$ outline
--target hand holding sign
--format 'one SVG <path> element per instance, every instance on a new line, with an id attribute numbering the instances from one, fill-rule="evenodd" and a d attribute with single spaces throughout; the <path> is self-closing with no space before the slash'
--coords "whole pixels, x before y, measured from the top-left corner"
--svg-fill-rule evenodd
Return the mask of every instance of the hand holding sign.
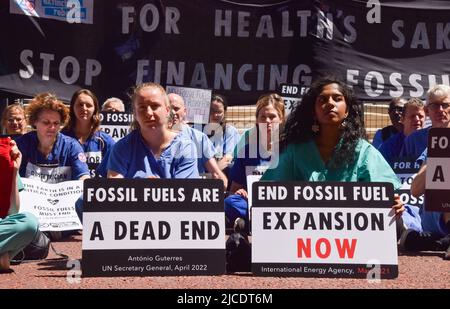
<path id="1" fill-rule="evenodd" d="M 248 194 L 246 190 L 244 189 L 240 189 L 236 191 L 235 194 L 239 195 L 247 199 L 248 199 Z"/>
<path id="2" fill-rule="evenodd" d="M 400 199 L 400 196 L 397 194 L 395 194 L 394 197 L 394 205 L 392 206 L 392 210 L 394 211 L 396 218 L 397 219 L 401 218 L 401 216 L 405 209 L 404 205 Z"/>

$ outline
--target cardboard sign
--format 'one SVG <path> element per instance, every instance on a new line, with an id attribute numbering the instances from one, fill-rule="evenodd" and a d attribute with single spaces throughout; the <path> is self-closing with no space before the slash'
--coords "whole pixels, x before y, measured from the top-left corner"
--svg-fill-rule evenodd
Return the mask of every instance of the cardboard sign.
<path id="1" fill-rule="evenodd" d="M 20 212 L 29 212 L 33 214 L 38 218 L 40 231 L 54 231 L 77 230 L 83 229 L 75 210 L 75 202 L 83 195 L 83 181 L 67 181 L 55 184 L 42 182 L 34 179 L 25 178 L 21 178 L 24 188 L 20 193 Z"/>
<path id="2" fill-rule="evenodd" d="M 112 137 L 116 142 L 130 133 L 130 125 L 133 120 L 133 115 L 128 113 L 122 112 L 101 112 L 100 117 L 101 124 L 100 129 Z"/>
<path id="3" fill-rule="evenodd" d="M 321 183 L 299 182 L 258 182 L 253 184 L 252 231 L 252 273 L 263 276 L 333 277 L 352 278 L 381 278 L 389 279 L 398 277 L 396 225 L 391 208 L 393 204 L 393 185 L 388 183 L 341 183 L 329 182 Z"/>
<path id="4" fill-rule="evenodd" d="M 225 220 L 223 205 L 223 185 L 220 180 L 203 180 L 197 179 L 181 180 L 169 179 L 88 179 L 85 183 L 83 223 L 84 227 L 83 238 L 83 276 L 113 276 L 186 275 L 220 275 L 225 273 Z"/>
<path id="5" fill-rule="evenodd" d="M 166 90 L 168 94 L 173 93 L 180 95 L 184 100 L 187 111 L 186 122 L 191 123 L 197 123 L 206 124 L 209 122 L 210 106 L 211 104 L 212 90 L 208 89 L 195 88 L 187 87 L 171 86 L 167 86 Z"/>
<path id="6" fill-rule="evenodd" d="M 450 212 L 450 128 L 430 128 L 428 135 L 428 154 L 426 171 L 425 200 L 425 207 L 427 211 L 433 211 Z"/>

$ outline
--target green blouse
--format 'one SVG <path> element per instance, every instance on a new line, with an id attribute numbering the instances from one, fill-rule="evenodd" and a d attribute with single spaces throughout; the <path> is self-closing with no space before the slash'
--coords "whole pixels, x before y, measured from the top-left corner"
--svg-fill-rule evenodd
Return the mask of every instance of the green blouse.
<path id="1" fill-rule="evenodd" d="M 314 141 L 296 144 L 290 144 L 280 156 L 278 162 L 273 160 L 274 166 L 266 171 L 261 180 L 290 181 L 288 180 L 321 182 L 325 181 L 352 182 L 391 182 L 397 190 L 400 186 L 400 182 L 390 166 L 376 148 L 375 148 L 366 141 L 360 138 L 355 149 L 356 155 L 356 159 L 352 164 L 339 168 L 330 168 L 326 166 L 321 157 L 317 147 Z"/>

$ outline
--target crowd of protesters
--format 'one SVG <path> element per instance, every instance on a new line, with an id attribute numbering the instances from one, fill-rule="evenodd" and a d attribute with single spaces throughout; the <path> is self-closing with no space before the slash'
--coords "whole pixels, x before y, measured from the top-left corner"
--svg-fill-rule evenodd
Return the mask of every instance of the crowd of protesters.
<path id="1" fill-rule="evenodd" d="M 100 105 L 94 93 L 86 89 L 80 89 L 74 93 L 68 107 L 50 92 L 36 95 L 25 109 L 19 103 L 6 106 L 2 116 L 1 175 L 11 175 L 2 180 L 2 203 L 0 209 L 0 270 L 9 270 L 9 259 L 31 242 L 36 233 L 38 224 L 34 216 L 25 212 L 19 214 L 19 192 L 22 188 L 21 178 L 33 178 L 50 184 L 70 180 L 81 180 L 93 177 L 124 178 L 213 178 L 222 180 L 228 196 L 225 200 L 224 210 L 228 226 L 247 223 L 249 216 L 248 210 L 247 175 L 257 175 L 267 181 L 290 181 L 390 182 L 398 189 L 399 180 L 391 168 L 394 162 L 401 160 L 418 160 L 422 166 L 411 186 L 413 196 L 424 194 L 427 151 L 426 147 L 429 127 L 423 129 L 425 116 L 431 119 L 431 127 L 450 128 L 450 86 L 437 85 L 429 89 L 425 103 L 418 98 L 394 98 L 388 107 L 392 125 L 378 131 L 371 146 L 367 141 L 361 109 L 349 87 L 335 78 L 322 78 L 313 83 L 298 106 L 285 118 L 283 98 L 274 93 L 263 95 L 256 102 L 255 126 L 240 135 L 235 127 L 226 121 L 227 102 L 224 96 L 216 94 L 212 96 L 209 123 L 200 131 L 186 123 L 187 108 L 183 97 L 177 94 L 167 94 L 163 87 L 155 83 L 145 83 L 136 87 L 131 97 L 131 108 L 134 119 L 131 132 L 116 143 L 111 137 L 100 129 L 100 110 L 108 112 L 125 112 L 125 107 L 121 99 L 111 98 Z M 397 219 L 399 244 L 403 250 L 412 251 L 432 250 L 445 251 L 444 259 L 450 259 L 450 214 L 427 211 L 403 204 L 396 195 L 393 207 Z M 89 162 L 101 163 L 94 169 L 90 168 Z M 276 152 L 278 157 L 274 166 L 272 158 Z M 81 214 L 82 206 L 78 205 L 77 209 Z"/>

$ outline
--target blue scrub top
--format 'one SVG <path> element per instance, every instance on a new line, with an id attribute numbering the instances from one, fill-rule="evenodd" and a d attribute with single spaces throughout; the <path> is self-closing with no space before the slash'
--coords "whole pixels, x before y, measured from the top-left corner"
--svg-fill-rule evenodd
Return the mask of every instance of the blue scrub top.
<path id="1" fill-rule="evenodd" d="M 385 142 L 384 141 L 378 149 L 383 156 L 386 160 L 391 166 L 395 161 L 402 160 L 403 156 L 402 158 L 401 154 L 404 143 L 405 138 L 406 138 L 402 131 L 388 138 Z"/>
<path id="2" fill-rule="evenodd" d="M 115 143 L 114 139 L 106 133 L 100 130 L 98 130 L 91 135 L 83 144 L 80 144 L 84 151 L 85 155 L 87 159 L 87 164 L 91 171 L 91 176 L 93 177 L 99 174 L 99 170 L 98 169 L 103 160 L 106 158 L 106 154 L 112 147 Z M 78 140 L 78 139 L 74 131 L 63 131 L 62 133 L 75 139 Z"/>
<path id="3" fill-rule="evenodd" d="M 249 142 L 239 151 L 235 157 L 233 166 L 230 172 L 230 182 L 233 181 L 236 183 L 241 184 L 246 191 L 247 189 L 247 176 L 252 175 L 263 175 L 269 166 L 271 157 L 270 158 L 270 153 L 267 152 L 262 156 L 258 148 L 258 144 L 254 142 Z M 249 149 L 252 147 L 254 149 Z"/>
<path id="4" fill-rule="evenodd" d="M 223 133 L 220 126 L 219 132 L 214 132 L 216 134 L 212 134 L 213 132 L 205 132 L 208 134 L 211 141 L 215 149 L 215 155 L 217 158 L 221 158 L 227 155 L 233 156 L 233 151 L 240 139 L 240 135 L 237 129 L 231 125 L 227 124 Z"/>
<path id="5" fill-rule="evenodd" d="M 416 160 L 420 156 L 427 146 L 428 138 L 428 132 L 431 127 L 428 127 L 423 129 L 415 131 L 407 137 L 405 138 L 404 145 L 402 151 L 401 156 L 409 159 Z"/>
<path id="6" fill-rule="evenodd" d="M 48 157 L 44 157 L 37 149 L 39 143 L 36 130 L 26 134 L 17 140 L 17 145 L 22 154 L 22 161 L 19 173 L 21 177 L 38 178 L 44 182 L 56 183 L 71 180 L 77 180 L 82 176 L 89 175 L 89 171 L 83 149 L 77 140 L 59 133 Z"/>
<path id="7" fill-rule="evenodd" d="M 200 131 L 189 126 L 190 125 L 183 124 L 182 129 L 179 134 L 183 138 L 192 141 L 195 147 L 193 152 L 191 156 L 197 158 L 197 162 L 198 172 L 201 174 L 207 172 L 205 168 L 205 164 L 207 161 L 215 156 L 215 149 L 213 144 L 210 140 L 207 135 Z"/>
<path id="8" fill-rule="evenodd" d="M 98 130 L 93 134 L 81 145 L 87 158 L 88 158 L 88 163 L 91 163 L 89 159 L 89 155 L 100 152 L 103 157 L 109 149 L 116 143 L 113 138 L 106 133 L 100 130 Z M 71 131 L 62 131 L 63 134 L 78 140 L 77 136 L 76 136 L 75 132 Z M 95 163 L 100 163 L 99 161 Z"/>
<path id="9" fill-rule="evenodd" d="M 179 134 L 175 137 L 169 145 L 161 154 L 159 158 L 155 158 L 151 151 L 146 145 L 141 135 L 139 130 L 135 130 L 116 143 L 109 153 L 107 168 L 120 174 L 127 178 L 147 178 L 151 176 L 162 178 L 199 178 L 196 158 L 191 155 L 196 152 L 194 144 L 190 140 Z"/>

